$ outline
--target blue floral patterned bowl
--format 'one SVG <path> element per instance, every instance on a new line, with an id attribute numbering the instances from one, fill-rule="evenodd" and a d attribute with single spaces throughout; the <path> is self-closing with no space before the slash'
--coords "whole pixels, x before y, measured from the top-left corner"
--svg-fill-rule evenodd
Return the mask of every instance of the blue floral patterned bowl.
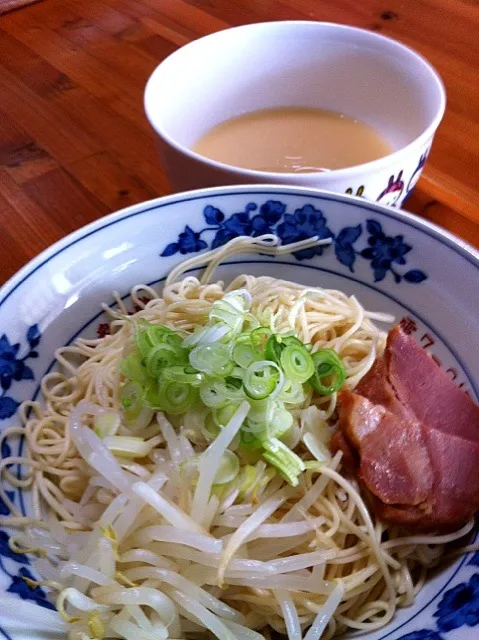
<path id="1" fill-rule="evenodd" d="M 26 266 L 0 290 L 0 430 L 16 423 L 16 411 L 21 401 L 38 397 L 40 379 L 52 366 L 53 349 L 72 342 L 78 335 L 95 336 L 105 330 L 100 303 L 112 303 L 112 290 L 117 290 L 127 299 L 131 287 L 139 282 L 158 286 L 171 268 L 183 259 L 208 248 L 220 246 L 237 235 L 257 235 L 273 231 L 286 243 L 316 235 L 333 240 L 331 246 L 305 250 L 286 258 L 238 256 L 220 268 L 219 278 L 229 278 L 243 272 L 272 275 L 312 285 L 336 288 L 355 294 L 367 308 L 393 313 L 406 331 L 414 335 L 453 379 L 477 400 L 479 393 L 479 298 L 477 292 L 479 253 L 446 232 L 411 215 L 356 198 L 291 187 L 247 186 L 211 189 L 175 195 L 134 206 L 104 218 L 63 239 Z M 429 579 L 413 606 L 401 610 L 387 629 L 368 635 L 368 640 L 470 640 L 479 636 L 479 554 L 469 554 L 446 566 Z M 10 552 L 6 529 L 0 532 L 0 635 L 9 640 L 43 637 L 49 640 L 64 633 L 47 600 L 43 588 L 30 589 L 22 578 L 34 577 L 28 557 Z M 26 515 L 32 507 L 28 493 L 9 489 L 9 496 Z M 2 455 L 21 453 L 23 442 L 3 441 Z M 0 515 L 6 515 L 6 506 L 0 502 Z"/>

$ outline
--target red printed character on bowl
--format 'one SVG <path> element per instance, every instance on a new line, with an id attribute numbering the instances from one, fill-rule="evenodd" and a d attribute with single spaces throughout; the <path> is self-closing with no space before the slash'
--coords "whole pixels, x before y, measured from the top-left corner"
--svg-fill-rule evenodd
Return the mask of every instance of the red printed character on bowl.
<path id="1" fill-rule="evenodd" d="M 405 187 L 403 179 L 402 181 L 403 172 L 401 169 L 396 179 L 393 174 L 390 177 L 388 183 L 386 187 L 381 193 L 377 199 L 377 202 L 387 206 L 396 206 L 402 195 Z"/>

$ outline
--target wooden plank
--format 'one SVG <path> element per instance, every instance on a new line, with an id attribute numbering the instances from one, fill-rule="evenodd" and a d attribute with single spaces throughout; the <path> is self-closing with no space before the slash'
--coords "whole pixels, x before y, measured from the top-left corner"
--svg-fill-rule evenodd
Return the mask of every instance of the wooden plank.
<path id="1" fill-rule="evenodd" d="M 4 66 L 0 65 L 0 110 L 4 115 L 15 114 L 15 121 L 31 135 L 56 159 L 61 162 L 74 162 L 99 150 L 98 145 L 79 128 L 75 126 L 71 119 L 47 101 L 41 98 L 12 74 Z"/>
<path id="2" fill-rule="evenodd" d="M 154 33 L 163 37 L 177 46 L 181 46 L 198 36 L 196 31 L 192 31 L 184 26 L 165 16 L 160 14 L 160 3 L 151 6 L 147 4 L 142 0 L 103 0 L 103 4 L 113 7 L 117 10 L 136 21 L 141 25 Z"/>
<path id="3" fill-rule="evenodd" d="M 127 121 L 111 110 L 109 106 L 94 97 L 51 64 L 40 58 L 29 48 L 7 34 L 4 34 L 5 49 L 8 53 L 9 70 L 24 82 L 29 82 L 38 95 L 46 98 L 51 109 L 59 110 L 71 120 L 76 130 L 80 130 L 88 135 L 100 148 L 109 150 L 119 158 L 119 163 L 126 169 L 133 166 L 136 175 L 149 183 L 154 193 L 167 191 L 168 187 L 164 177 L 160 174 L 157 153 L 152 141 L 153 135 L 145 116 L 137 117 L 139 127 Z"/>
<path id="4" fill-rule="evenodd" d="M 10 20 L 11 15 L 1 26 L 11 35 L 30 48 L 60 71 L 69 77 L 77 84 L 85 87 L 95 96 L 111 105 L 112 109 L 127 119 L 136 122 L 143 117 L 143 108 L 141 96 L 137 93 L 126 90 L 128 84 L 125 78 L 117 74 L 106 65 L 77 46 L 64 37 L 53 30 L 45 28 L 41 30 L 41 38 L 34 28 Z M 58 55 L 61 50 L 62 55 Z"/>
<path id="5" fill-rule="evenodd" d="M 126 121 L 111 110 L 109 106 L 93 97 L 81 87 L 57 97 L 57 102 L 63 109 L 67 110 L 72 118 L 99 142 L 101 146 L 112 154 L 123 168 L 142 180 L 156 193 L 169 193 L 169 187 L 165 176 L 160 167 L 158 155 L 153 140 L 153 135 L 145 116 L 142 120 L 142 129 Z"/>
<path id="6" fill-rule="evenodd" d="M 0 252 L 0 286 L 26 263 L 31 256 L 25 252 L 24 245 L 20 243 L 21 233 L 21 228 L 18 224 L 13 231 L 8 230 L 3 226 L 4 219 L 15 218 L 15 213 L 3 199 L 0 194 L 0 210 L 2 214 L 0 218 L 0 235 L 2 242 L 2 249 Z"/>
<path id="7" fill-rule="evenodd" d="M 44 209 L 27 196 L 21 185 L 17 184 L 10 176 L 7 171 L 0 169 L 0 194 L 2 205 L 0 209 L 0 235 L 3 241 L 3 231 L 12 235 L 22 247 L 23 254 L 30 259 L 46 248 L 53 242 L 65 235 L 61 225 L 55 224 L 50 215 L 49 211 Z"/>
<path id="8" fill-rule="evenodd" d="M 406 204 L 406 210 L 414 212 L 419 215 L 444 228 L 454 234 L 465 239 L 472 245 L 479 249 L 479 225 L 450 207 L 444 203 L 432 198 L 426 193 L 416 188 Z M 420 180 L 417 186 L 421 186 Z"/>
<path id="9" fill-rule="evenodd" d="M 97 196 L 107 207 L 111 212 L 139 202 L 153 198 L 159 194 L 154 190 L 146 185 L 140 178 L 129 173 L 107 152 L 102 152 L 68 166 L 68 172 L 72 175 L 89 191 Z"/>
<path id="10" fill-rule="evenodd" d="M 21 128 L 7 115 L 3 114 L 0 118 L 0 169 L 4 169 L 15 181 L 21 183 L 44 173 L 58 167 L 58 162 L 52 158 L 46 150 L 31 136 Z"/>
<path id="11" fill-rule="evenodd" d="M 67 173 L 64 169 L 60 168 L 47 173 L 24 184 L 24 190 L 26 194 L 48 213 L 53 222 L 62 230 L 63 234 L 69 233 L 108 213 L 108 207 L 86 189 L 72 176 Z"/>

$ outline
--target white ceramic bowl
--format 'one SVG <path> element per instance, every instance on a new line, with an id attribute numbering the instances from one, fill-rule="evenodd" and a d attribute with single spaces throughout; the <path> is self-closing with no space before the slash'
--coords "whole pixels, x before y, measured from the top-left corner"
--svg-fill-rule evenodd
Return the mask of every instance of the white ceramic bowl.
<path id="1" fill-rule="evenodd" d="M 140 281 L 160 289 L 167 273 L 182 260 L 222 243 L 236 235 L 275 232 L 286 243 L 314 235 L 332 238 L 332 244 L 278 259 L 262 256 L 236 255 L 220 268 L 217 279 L 229 280 L 241 273 L 262 274 L 340 290 L 356 295 L 367 308 L 394 314 L 406 331 L 414 335 L 454 380 L 477 401 L 479 393 L 479 297 L 473 293 L 479 276 L 479 253 L 446 232 L 409 214 L 355 198 L 290 187 L 270 186 L 244 186 L 185 193 L 142 203 L 103 218 L 61 240 L 22 269 L 0 291 L 0 431 L 19 422 L 15 412 L 20 401 L 38 397 L 41 377 L 51 369 L 54 349 L 71 343 L 77 336 L 94 337 L 104 329 L 101 302 L 113 304 L 112 291 L 117 290 L 131 309 L 130 289 Z M 479 553 L 460 557 L 431 576 L 412 607 L 401 609 L 386 628 L 366 635 L 368 640 L 472 640 L 479 637 Z M 25 555 L 12 553 L 8 545 L 8 534 L 2 525 L 0 529 L 0 637 L 9 640 L 62 640 L 66 637 L 59 616 L 45 608 L 51 606 L 43 586 L 31 590 L 21 577 L 34 577 L 35 571 Z M 24 514 L 32 513 L 29 490 L 7 488 L 9 495 Z M 10 437 L 2 443 L 2 454 L 21 455 L 23 444 Z M 6 515 L 6 507 L 0 500 L 0 516 Z"/>
<path id="2" fill-rule="evenodd" d="M 445 110 L 445 91 L 439 76 L 426 60 L 406 46 L 376 33 L 337 24 L 299 21 L 262 23 L 225 30 L 197 40 L 178 50 L 160 64 L 149 79 L 145 93 L 145 107 L 148 118 L 155 131 L 162 162 L 174 189 L 178 190 L 217 185 L 253 183 L 277 183 L 320 188 L 359 195 L 382 204 L 400 206 L 416 183 L 424 165 L 435 133 Z M 341 112 L 359 119 L 375 128 L 391 143 L 395 152 L 381 159 L 345 169 L 319 173 L 286 174 L 248 170 L 220 163 L 199 155 L 191 150 L 196 141 L 216 124 L 241 114 L 260 109 L 294 106 L 322 108 Z"/>

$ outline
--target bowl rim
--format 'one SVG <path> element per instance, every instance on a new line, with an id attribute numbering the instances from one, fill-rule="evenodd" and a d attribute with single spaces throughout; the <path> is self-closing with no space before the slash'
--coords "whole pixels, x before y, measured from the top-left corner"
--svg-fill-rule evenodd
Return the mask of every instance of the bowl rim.
<path id="1" fill-rule="evenodd" d="M 155 198 L 138 203 L 108 214 L 68 234 L 52 244 L 30 260 L 6 281 L 0 288 L 0 308 L 23 282 L 41 268 L 48 260 L 101 229 L 109 226 L 124 218 L 140 214 L 146 209 L 165 206 L 186 200 L 202 200 L 209 197 L 250 194 L 286 195 L 323 198 L 333 201 L 358 205 L 362 208 L 400 221 L 436 239 L 458 253 L 479 270 L 479 250 L 452 233 L 433 223 L 414 214 L 392 207 L 369 201 L 354 195 L 336 193 L 328 190 L 300 186 L 268 184 L 236 185 L 213 187 L 181 192 Z"/>
<path id="2" fill-rule="evenodd" d="M 358 27 L 325 21 L 301 20 L 284 20 L 249 24 L 219 30 L 189 42 L 176 50 L 159 63 L 150 75 L 145 86 L 143 103 L 145 112 L 150 125 L 160 138 L 179 153 L 199 163 L 221 171 L 235 174 L 240 177 L 253 179 L 258 181 L 271 179 L 280 184 L 284 180 L 295 180 L 299 186 L 307 186 L 311 179 L 325 179 L 329 177 L 340 179 L 351 179 L 366 172 L 374 172 L 402 159 L 415 148 L 420 147 L 433 137 L 435 132 L 443 118 L 446 106 L 446 92 L 443 80 L 433 65 L 417 51 L 399 41 L 379 33 Z M 428 126 L 408 144 L 387 155 L 375 160 L 349 167 L 322 172 L 297 173 L 291 172 L 272 172 L 249 169 L 217 161 L 197 153 L 173 138 L 157 120 L 154 97 L 162 68 L 181 52 L 187 49 L 193 50 L 202 47 L 205 40 L 220 39 L 226 37 L 224 33 L 234 31 L 259 31 L 265 28 L 278 28 L 286 24 L 293 28 L 304 27 L 312 29 L 325 28 L 337 31 L 352 32 L 357 35 L 384 43 L 393 50 L 409 56 L 427 71 L 439 91 L 439 102 L 434 116 Z"/>

